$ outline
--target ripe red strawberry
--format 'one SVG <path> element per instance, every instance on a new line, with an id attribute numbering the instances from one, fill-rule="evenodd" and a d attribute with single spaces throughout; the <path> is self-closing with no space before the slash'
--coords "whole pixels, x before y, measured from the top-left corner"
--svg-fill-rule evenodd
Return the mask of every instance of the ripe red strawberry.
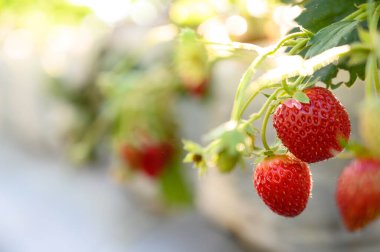
<path id="1" fill-rule="evenodd" d="M 373 221 L 380 216 L 380 161 L 372 159 L 357 159 L 344 169 L 338 180 L 336 195 L 336 201 L 345 225 L 348 230 L 353 231 L 361 229 Z"/>
<path id="2" fill-rule="evenodd" d="M 267 206 L 274 212 L 285 217 L 293 217 L 298 215 L 305 209 L 311 192 L 312 184 L 311 174 L 307 164 L 304 162 L 292 156 L 285 155 L 268 157 L 258 164 L 254 173 L 254 185 L 259 195 Z"/>
<path id="3" fill-rule="evenodd" d="M 319 87 L 309 88 L 303 91 L 308 96 L 310 101 L 308 104 L 304 103 L 292 104 L 281 104 L 277 109 L 274 115 L 273 121 L 273 125 L 277 132 L 278 137 L 293 155 L 305 162 L 312 163 L 324 160 L 333 157 L 335 153 L 339 152 L 343 149 L 339 142 L 341 138 L 348 140 L 351 130 L 349 117 L 343 106 L 329 90 Z"/>
<path id="4" fill-rule="evenodd" d="M 154 178 L 159 176 L 167 166 L 171 159 L 173 155 L 173 148 L 171 144 L 165 142 L 146 146 L 145 145 L 141 152 L 141 169 L 144 173 L 150 177 Z"/>

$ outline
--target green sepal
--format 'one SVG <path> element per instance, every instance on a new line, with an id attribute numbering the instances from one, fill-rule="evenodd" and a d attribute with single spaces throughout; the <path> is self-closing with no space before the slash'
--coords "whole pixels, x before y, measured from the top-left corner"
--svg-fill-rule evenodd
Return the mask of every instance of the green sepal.
<path id="1" fill-rule="evenodd" d="M 293 96 L 293 98 L 302 103 L 303 103 L 307 104 L 310 103 L 310 99 L 309 98 L 304 92 L 300 91 L 296 91 Z"/>

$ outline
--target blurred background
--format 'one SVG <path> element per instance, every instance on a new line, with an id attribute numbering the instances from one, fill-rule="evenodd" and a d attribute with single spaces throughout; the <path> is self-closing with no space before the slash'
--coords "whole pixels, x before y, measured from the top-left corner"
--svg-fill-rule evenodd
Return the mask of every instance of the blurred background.
<path id="1" fill-rule="evenodd" d="M 213 171 L 199 179 L 196 171 L 182 163 L 183 155 L 181 139 L 202 140 L 202 135 L 229 118 L 234 92 L 242 74 L 256 53 L 226 45 L 236 41 L 266 45 L 271 44 L 295 26 L 292 20 L 302 11 L 298 7 L 286 5 L 276 0 L 27 0 L 0 0 L 0 252 L 43 251 L 208 251 L 378 251 L 380 226 L 373 225 L 362 233 L 353 235 L 346 232 L 340 222 L 334 202 L 335 181 L 345 161 L 334 160 L 320 163 L 332 169 L 313 168 L 314 182 L 313 198 L 303 216 L 290 220 L 272 214 L 260 201 L 251 183 L 251 171 L 236 170 L 232 176 L 221 175 Z M 362 93 L 360 87 L 354 92 L 339 88 L 338 95 L 353 117 L 355 132 L 356 120 L 354 99 L 360 100 Z M 347 78 L 343 72 L 339 78 Z"/>

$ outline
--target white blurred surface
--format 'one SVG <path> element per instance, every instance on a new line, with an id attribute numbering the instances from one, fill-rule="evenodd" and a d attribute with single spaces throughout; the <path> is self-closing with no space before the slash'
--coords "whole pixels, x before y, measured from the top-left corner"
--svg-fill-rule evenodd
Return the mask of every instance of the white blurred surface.
<path id="1" fill-rule="evenodd" d="M 32 148 L 18 145 L 5 139 L 3 133 L 0 144 L 0 252 L 67 252 L 90 252 L 105 251 L 109 252 L 128 251 L 138 252 L 163 251 L 167 252 L 182 251 L 213 252 L 242 251 L 225 233 L 209 225 L 204 218 L 191 211 L 173 216 L 154 216 L 139 206 L 125 190 L 111 180 L 108 173 L 101 169 L 79 169 L 70 167 L 58 158 L 38 151 Z"/>

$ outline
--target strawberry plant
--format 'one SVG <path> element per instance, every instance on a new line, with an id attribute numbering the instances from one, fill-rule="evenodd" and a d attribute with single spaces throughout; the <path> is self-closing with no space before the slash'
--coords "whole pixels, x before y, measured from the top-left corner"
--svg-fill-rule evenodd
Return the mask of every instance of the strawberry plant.
<path id="1" fill-rule="evenodd" d="M 298 4 L 304 10 L 296 19 L 298 26 L 292 30 L 275 45 L 263 48 L 252 44 L 238 43 L 226 46 L 256 51 L 259 55 L 254 58 L 238 84 L 229 121 L 221 125 L 207 135 L 208 143 L 205 147 L 189 141 L 184 141 L 184 148 L 189 152 L 183 161 L 193 163 L 201 174 L 214 167 L 225 173 L 233 171 L 236 166 L 246 167 L 245 159 L 254 159 L 256 164 L 254 175 L 254 185 L 259 195 L 267 206 L 277 214 L 289 217 L 299 215 L 305 209 L 311 193 L 311 175 L 307 163 L 313 163 L 339 156 L 344 157 L 348 156 L 358 160 L 344 170 L 337 184 L 337 203 L 347 229 L 351 231 L 358 230 L 375 220 L 379 215 L 378 196 L 379 172 L 379 116 L 380 110 L 379 101 L 380 89 L 379 72 L 380 47 L 379 42 L 380 34 L 378 30 L 380 11 L 380 1 L 348 0 L 309 0 L 307 1 L 284 1 L 289 3 Z M 359 80 L 364 80 L 365 98 L 360 110 L 360 130 L 363 144 L 350 139 L 351 128 L 350 117 L 341 103 L 334 95 L 334 91 L 342 86 L 351 87 Z M 257 76 L 258 69 L 266 59 L 278 55 L 282 50 L 288 63 L 265 70 L 261 75 Z M 272 144 L 268 143 L 266 134 L 270 118 L 279 139 Z M 249 104 L 263 94 L 268 99 L 255 111 L 248 111 Z M 335 78 L 340 70 L 347 71 L 349 76 L 347 80 L 336 83 Z"/>

